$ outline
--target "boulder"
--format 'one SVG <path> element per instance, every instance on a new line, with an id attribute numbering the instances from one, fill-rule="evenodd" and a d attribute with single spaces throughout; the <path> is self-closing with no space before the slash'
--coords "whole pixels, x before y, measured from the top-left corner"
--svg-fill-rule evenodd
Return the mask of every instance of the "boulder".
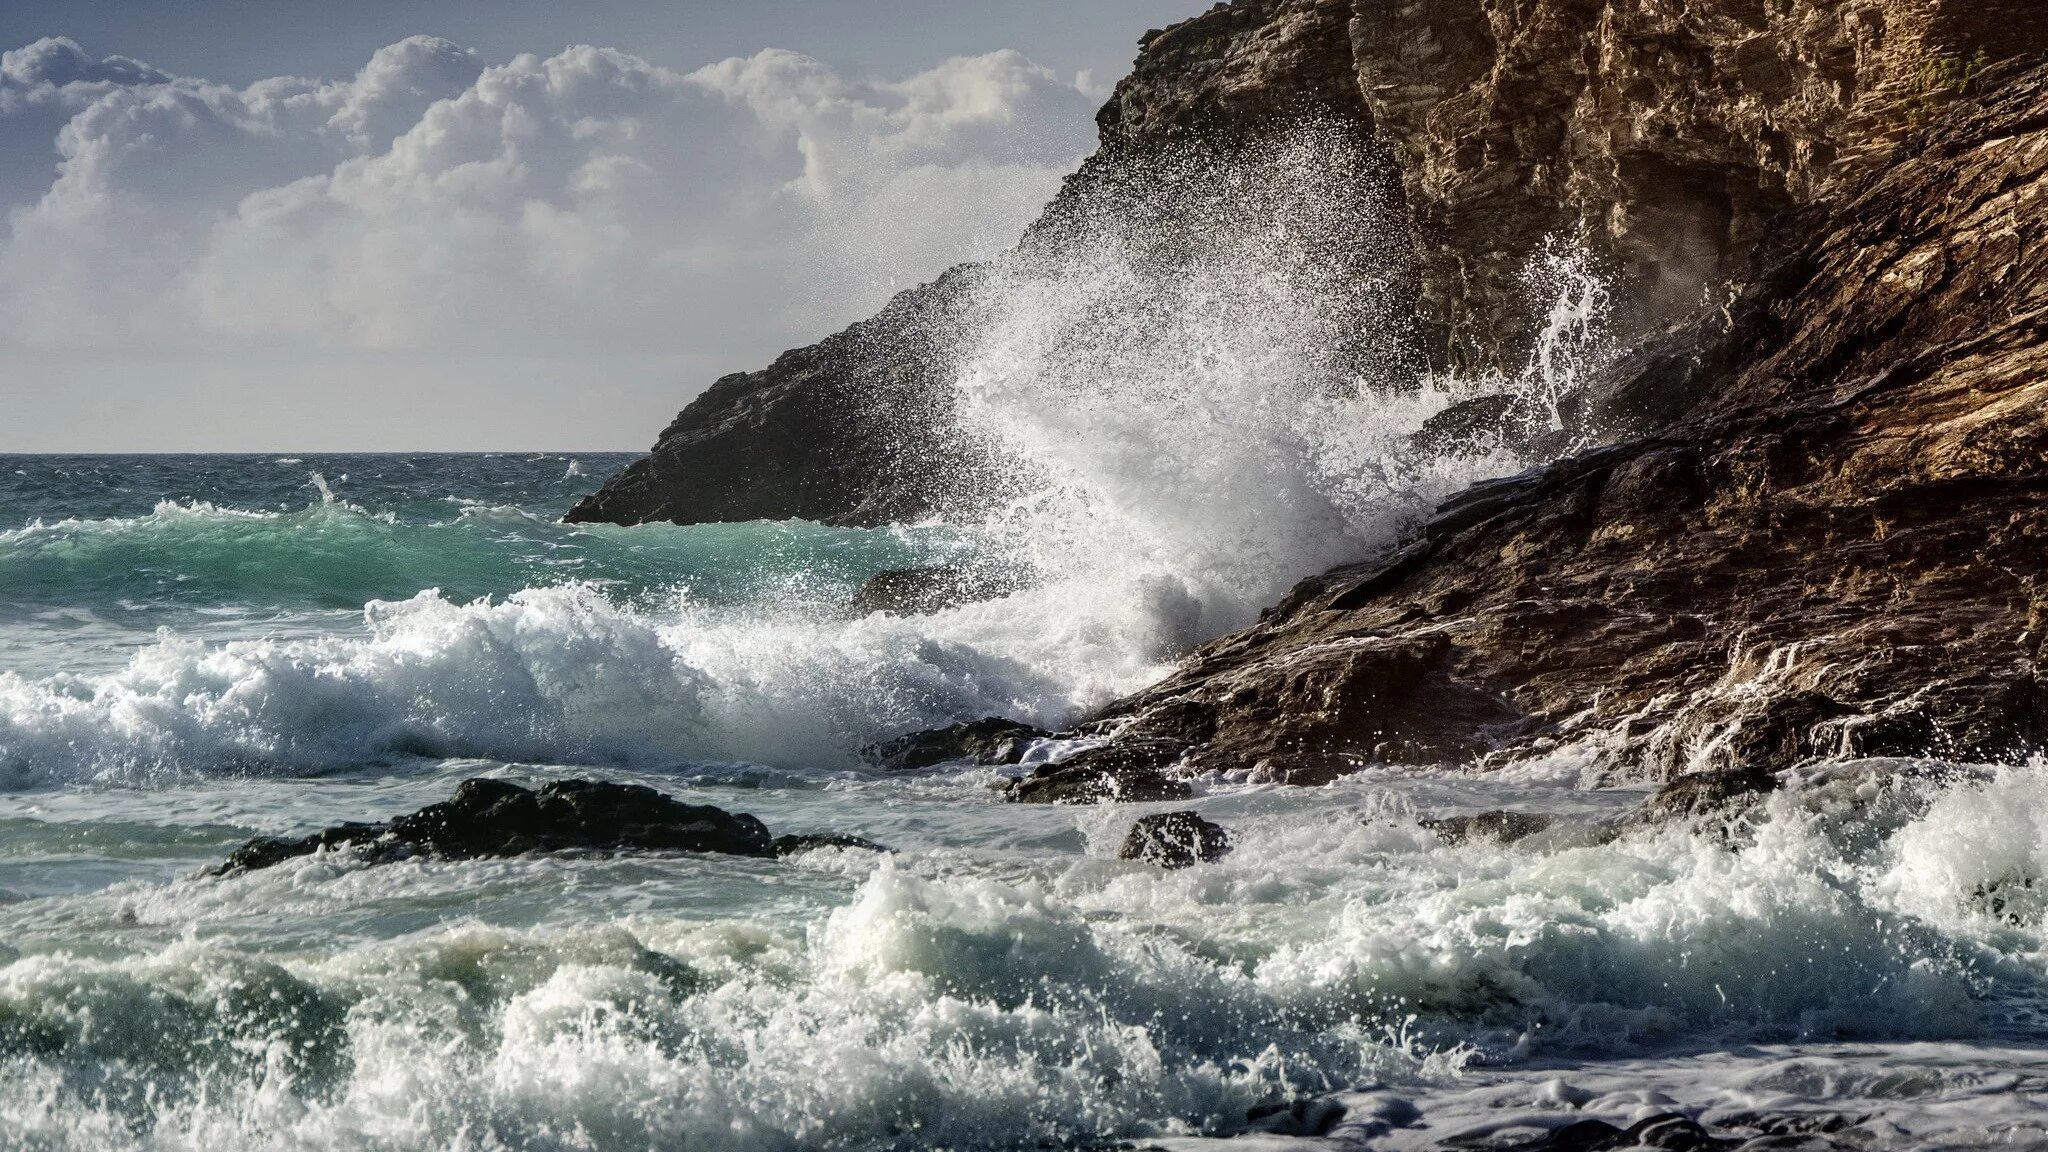
<path id="1" fill-rule="evenodd" d="M 1005 798 L 1016 802 L 1045 803 L 1149 802 L 1185 799 L 1194 793 L 1190 785 L 1173 773 L 1184 748 L 1172 742 L 1120 741 L 1111 744 L 1086 748 L 1063 760 L 1040 766 L 1028 775 L 1008 782 Z"/>
<path id="2" fill-rule="evenodd" d="M 373 864 L 418 857 L 456 860 L 557 851 L 610 852 L 627 851 L 704 852 L 764 858 L 822 846 L 879 847 L 858 838 L 829 836 L 773 837 L 756 817 L 680 802 L 648 787 L 591 780 L 552 781 L 533 791 L 495 778 L 472 778 L 459 784 L 453 798 L 383 823 L 345 823 L 297 838 L 256 838 L 230 854 L 213 875 L 263 869 L 299 856 L 347 847 Z"/>
<path id="3" fill-rule="evenodd" d="M 1511 844 L 1546 830 L 1554 824 L 1554 818 L 1544 814 L 1495 810 L 1474 814 L 1422 820 L 1421 825 L 1435 833 L 1445 844 L 1454 846 L 1470 840 L 1489 840 L 1504 844 Z"/>
<path id="4" fill-rule="evenodd" d="M 1151 814 L 1141 818 L 1132 825 L 1119 850 L 1119 859 L 1151 863 L 1170 870 L 1189 867 L 1197 863 L 1212 863 L 1221 859 L 1231 851 L 1232 841 L 1227 830 L 1190 810 Z"/>
<path id="5" fill-rule="evenodd" d="M 1015 592 L 1026 585 L 1014 572 L 981 565 L 952 565 L 882 571 L 869 578 L 856 590 L 847 607 L 852 615 L 865 615 L 878 612 L 900 615 L 928 614 L 964 604 L 999 599 Z"/>

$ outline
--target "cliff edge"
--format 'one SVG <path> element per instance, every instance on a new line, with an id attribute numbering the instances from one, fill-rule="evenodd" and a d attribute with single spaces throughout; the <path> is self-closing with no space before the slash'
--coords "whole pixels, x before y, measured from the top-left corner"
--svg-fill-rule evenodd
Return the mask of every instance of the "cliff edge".
<path id="1" fill-rule="evenodd" d="M 1706 362 L 1694 411 L 1662 431 L 1471 490 L 1447 503 L 1406 549 L 1382 564 L 1341 568 L 1303 583 L 1253 627 L 1202 646 L 1167 680 L 1108 708 L 1081 729 L 1108 742 L 1018 782 L 1014 796 L 1039 801 L 1173 793 L 1175 779 L 1211 770 L 1278 782 L 1316 783 L 1369 765 L 1569 756 L 1590 781 L 1716 779 L 1721 791 L 1770 788 L 1777 773 L 1812 761 L 1885 755 L 2014 762 L 2048 745 L 2048 684 L 2041 673 L 2048 618 L 2048 132 L 2048 69 L 1987 69 L 1978 92 L 1927 124 L 1893 165 L 1790 221 L 1724 322 L 1693 333 Z"/>
<path id="2" fill-rule="evenodd" d="M 1332 172 L 1330 179 L 1384 185 L 1388 194 L 1359 198 L 1398 220 L 1360 220 L 1358 259 L 1385 268 L 1384 237 L 1398 235 L 1407 267 L 1371 287 L 1401 313 L 1377 322 L 1411 335 L 1409 366 L 1472 372 L 1521 363 L 1537 322 L 1523 278 L 1533 256 L 1554 236 L 1582 243 L 1615 283 L 1615 330 L 1625 343 L 1721 308 L 1742 293 L 1760 243 L 1794 211 L 1828 200 L 1878 166 L 1990 66 L 2048 44 L 2048 8 L 2028 0 L 1705 0 L 1675 6 L 1636 0 L 1237 0 L 1145 38 L 1136 63 L 1098 115 L 1101 143 L 1021 244 L 1043 243 L 1078 206 L 1142 183 L 1159 156 L 1190 147 L 1242 149 L 1305 122 L 1352 138 L 1372 170 Z M 900 295 L 879 315 L 761 369 L 720 379 L 678 415 L 650 452 L 572 510 L 568 520 L 624 523 L 799 518 L 866 526 L 929 515 L 967 448 L 950 437 L 949 343 L 978 271 L 966 267 Z M 1641 388 L 1637 405 L 1612 412 L 1614 428 L 1640 432 L 1684 411 L 1693 393 Z"/>

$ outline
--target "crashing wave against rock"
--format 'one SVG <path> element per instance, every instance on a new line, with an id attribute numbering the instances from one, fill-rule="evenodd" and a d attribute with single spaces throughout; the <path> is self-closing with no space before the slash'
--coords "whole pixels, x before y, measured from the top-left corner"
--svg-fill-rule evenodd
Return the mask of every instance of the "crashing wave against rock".
<path id="1" fill-rule="evenodd" d="M 1018 800 L 1174 799 L 1201 773 L 1312 784 L 1374 764 L 1504 760 L 1581 749 L 1588 781 L 1688 778 L 1673 811 L 1770 787 L 1778 771 L 1814 759 L 1913 754 L 2011 761 L 2048 741 L 2039 541 L 2048 525 L 2040 241 L 2048 114 L 2048 11 L 2030 3 L 1698 3 L 1671 10 L 1628 4 L 1438 0 L 1391 9 L 1332 0 L 1237 0 L 1155 36 L 1099 117 L 1103 143 L 1011 259 L 1028 265 L 1106 205 L 1126 209 L 1188 167 L 1175 157 L 1251 154 L 1309 123 L 1348 165 L 1325 179 L 1369 193 L 1324 209 L 1373 224 L 1320 250 L 1376 311 L 1381 339 L 1371 350 L 1331 347 L 1333 373 L 1397 390 L 1429 364 L 1482 376 L 1532 357 L 1552 369 L 1549 337 L 1601 310 L 1615 361 L 1545 376 L 1535 455 L 1577 453 L 1453 498 L 1398 551 L 1309 578 L 1251 627 L 1198 647 L 1162 682 L 1096 713 L 1072 731 L 1078 751 L 1009 785 Z M 751 378 L 730 378 L 685 412 L 652 456 L 575 514 L 621 520 L 725 515 L 668 500 L 704 469 L 765 466 L 772 456 L 688 430 L 789 418 L 819 387 L 859 402 L 889 430 L 818 419 L 804 428 L 834 445 L 755 492 L 744 512 L 869 522 L 943 505 L 907 457 L 959 461 L 977 428 L 951 411 L 961 360 L 941 337 L 1007 269 L 1001 260 L 908 294 L 880 318 Z M 1482 389 L 1417 432 L 1416 450 L 1456 456 L 1528 401 Z M 1613 290 L 1550 298 L 1528 289 L 1561 236 L 1579 243 Z M 1225 226 L 1229 210 L 1201 202 L 1160 216 L 1156 249 L 1175 249 L 1193 221 Z M 869 462 L 856 474 L 823 475 L 851 453 Z M 830 499 L 778 503 L 792 483 Z"/>

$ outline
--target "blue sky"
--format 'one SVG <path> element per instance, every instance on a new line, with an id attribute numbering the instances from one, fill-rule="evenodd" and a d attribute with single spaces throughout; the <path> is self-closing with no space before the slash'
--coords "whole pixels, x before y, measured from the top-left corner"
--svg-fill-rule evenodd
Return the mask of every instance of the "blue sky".
<path id="1" fill-rule="evenodd" d="M 1205 6 L 1165 0 L 1044 0 L 1030 4 L 892 0 L 696 0 L 684 3 L 176 3 L 106 0 L 0 7 L 0 411 L 0 451 L 639 448 L 702 385 L 868 313 L 892 291 L 1007 244 L 1092 143 L 1092 112 L 1134 53 L 1138 35 Z"/>

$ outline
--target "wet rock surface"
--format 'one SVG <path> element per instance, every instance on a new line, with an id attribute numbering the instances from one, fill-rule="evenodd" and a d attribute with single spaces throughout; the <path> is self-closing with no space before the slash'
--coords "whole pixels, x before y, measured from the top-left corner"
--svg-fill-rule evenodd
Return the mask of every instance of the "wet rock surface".
<path id="1" fill-rule="evenodd" d="M 847 611 L 858 616 L 878 612 L 902 615 L 926 614 L 961 605 L 997 599 L 1010 595 L 1025 585 L 1014 573 L 980 567 L 962 566 L 938 566 L 884 571 L 866 580 L 851 598 Z"/>
<path id="2" fill-rule="evenodd" d="M 1929 126 L 1905 160 L 1792 229 L 1717 337 L 1729 370 L 1695 379 L 1703 394 L 1692 416 L 1656 435 L 1592 451 L 1460 495 L 1395 556 L 1307 580 L 1253 627 L 1199 647 L 1169 679 L 1112 706 L 1080 729 L 1109 738 L 1095 762 L 1112 765 L 1117 747 L 1144 748 L 1152 770 L 1287 773 L 1477 757 L 1499 761 L 1581 742 L 1597 776 L 1658 780 L 1738 770 L 1753 775 L 1665 797 L 1673 813 L 1763 789 L 1769 775 L 1812 758 L 1931 754 L 1970 760 L 2019 759 L 2048 739 L 2048 690 L 2041 673 L 2048 600 L 2040 540 L 2048 537 L 2048 105 L 2048 71 L 1993 73 L 1996 96 Z"/>
<path id="3" fill-rule="evenodd" d="M 1032 742 L 1051 736 L 1046 730 L 999 717 L 991 717 L 946 727 L 910 733 L 862 749 L 862 758 L 874 766 L 891 771 L 917 770 L 955 761 L 984 765 L 1019 764 Z"/>
<path id="4" fill-rule="evenodd" d="M 1119 859 L 1151 863 L 1167 869 L 1187 868 L 1198 863 L 1213 863 L 1229 853 L 1232 841 L 1227 830 L 1191 810 L 1146 815 L 1134 823 L 1119 848 Z"/>
<path id="5" fill-rule="evenodd" d="M 610 852 L 626 851 L 701 852 L 767 857 L 824 847 L 881 848 L 856 836 L 808 835 L 773 837 L 756 817 L 710 806 L 685 804 L 648 787 L 589 780 L 554 781 L 532 790 L 497 779 L 474 778 L 461 782 L 452 798 L 384 823 L 345 823 L 299 838 L 256 838 L 229 855 L 212 873 L 218 875 L 262 869 L 318 851 L 350 848 L 372 864 L 420 857 L 456 860 L 561 851 Z"/>
<path id="6" fill-rule="evenodd" d="M 1185 799 L 1193 794 L 1193 788 L 1177 775 L 1177 765 L 1184 748 L 1175 742 L 1131 740 L 1085 748 L 1062 760 L 1037 767 L 1028 775 L 1010 781 L 1006 788 L 1006 798 L 1014 802 L 1037 803 L 1149 802 Z"/>
<path id="7" fill-rule="evenodd" d="M 1472 840 L 1487 840 L 1505 844 L 1512 844 L 1546 830 L 1553 824 L 1554 818 L 1545 814 L 1496 810 L 1474 814 L 1422 820 L 1421 825 L 1435 833 L 1445 844 L 1454 846 Z"/>

